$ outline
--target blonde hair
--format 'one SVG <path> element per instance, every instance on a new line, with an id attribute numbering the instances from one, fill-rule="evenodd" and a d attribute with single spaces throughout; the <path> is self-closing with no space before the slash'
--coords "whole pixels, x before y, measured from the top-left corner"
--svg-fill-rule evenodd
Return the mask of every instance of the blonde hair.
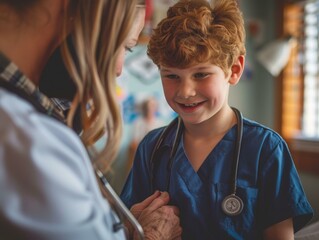
<path id="1" fill-rule="evenodd" d="M 245 35 L 244 22 L 242 14 L 238 7 L 236 0 L 216 0 L 214 6 L 206 0 L 181 0 L 168 9 L 166 18 L 161 21 L 154 30 L 148 45 L 148 55 L 158 67 L 165 66 L 183 68 L 196 64 L 204 62 L 209 62 L 218 66 L 227 74 L 231 66 L 237 57 L 246 53 L 245 44 Z"/>
<path id="2" fill-rule="evenodd" d="M 120 113 L 115 91 L 116 69 L 116 61 L 121 48 L 130 31 L 138 7 L 145 6 L 145 0 L 69 0 L 69 10 L 65 13 L 64 36 L 70 35 L 74 49 L 69 48 L 66 39 L 62 45 L 62 55 L 67 69 L 76 86 L 77 91 L 73 100 L 72 105 L 67 118 L 68 125 L 71 126 L 77 109 L 80 108 L 81 113 L 82 131 L 81 138 L 85 146 L 90 150 L 101 136 L 106 133 L 107 139 L 105 147 L 93 157 L 94 163 L 98 168 L 104 172 L 108 170 L 118 151 L 122 134 L 122 119 Z M 4 3 L 11 6 L 22 15 L 34 6 L 35 6 L 42 0 L 0 0 L 0 3 Z"/>
<path id="3" fill-rule="evenodd" d="M 76 85 L 77 91 L 72 104 L 70 112 L 68 116 L 68 125 L 71 125 L 76 110 L 80 105 L 81 113 L 81 117 L 83 130 L 81 136 L 83 143 L 90 149 L 99 138 L 105 133 L 107 133 L 107 140 L 104 149 L 95 156 L 94 162 L 102 171 L 106 172 L 117 155 L 120 143 L 122 130 L 122 121 L 118 104 L 116 100 L 115 85 L 116 74 L 115 70 L 116 60 L 120 49 L 130 30 L 135 13 L 137 1 L 117 0 L 72 0 L 70 3 L 70 10 L 67 19 L 73 22 L 72 36 L 75 50 L 75 58 L 73 58 L 66 43 L 63 47 L 63 56 L 68 70 Z M 66 27 L 70 24 L 66 22 Z M 88 112 L 88 104 L 90 108 Z"/>

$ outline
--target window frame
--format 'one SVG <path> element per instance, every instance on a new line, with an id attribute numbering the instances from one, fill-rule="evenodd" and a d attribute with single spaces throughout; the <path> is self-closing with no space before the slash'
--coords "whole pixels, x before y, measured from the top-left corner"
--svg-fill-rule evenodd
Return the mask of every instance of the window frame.
<path id="1" fill-rule="evenodd" d="M 296 164 L 297 170 L 318 175 L 319 175 L 319 140 L 305 137 L 300 134 L 302 128 L 301 124 L 303 108 L 304 90 L 304 74 L 302 65 L 300 64 L 296 67 L 298 50 L 298 44 L 293 50 L 288 63 L 276 81 L 276 115 L 276 129 L 283 137 L 287 142 Z M 306 1 L 288 1 L 286 0 L 280 5 L 281 21 L 279 32 L 280 36 L 303 34 L 299 32 L 303 26 L 302 20 L 298 19 L 299 17 L 303 15 L 303 7 Z"/>

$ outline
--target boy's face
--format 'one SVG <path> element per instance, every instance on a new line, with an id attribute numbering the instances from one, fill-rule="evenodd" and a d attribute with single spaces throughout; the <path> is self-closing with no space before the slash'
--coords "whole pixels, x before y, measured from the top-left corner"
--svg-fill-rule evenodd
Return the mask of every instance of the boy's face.
<path id="1" fill-rule="evenodd" d="M 165 98 L 172 109 L 179 114 L 185 123 L 196 124 L 207 120 L 214 116 L 222 107 L 227 105 L 228 99 L 229 85 L 232 80 L 232 73 L 225 77 L 225 74 L 221 68 L 210 63 L 206 63 L 204 64 L 198 64 L 185 69 L 165 67 L 160 68 L 160 71 Z"/>

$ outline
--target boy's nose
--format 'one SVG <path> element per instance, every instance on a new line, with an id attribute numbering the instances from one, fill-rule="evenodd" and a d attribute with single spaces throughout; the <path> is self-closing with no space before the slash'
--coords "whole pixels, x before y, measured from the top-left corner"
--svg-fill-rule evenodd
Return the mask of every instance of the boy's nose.
<path id="1" fill-rule="evenodd" d="M 182 98 L 187 99 L 196 95 L 195 84 L 189 81 L 182 81 L 179 87 L 178 93 L 178 97 Z"/>

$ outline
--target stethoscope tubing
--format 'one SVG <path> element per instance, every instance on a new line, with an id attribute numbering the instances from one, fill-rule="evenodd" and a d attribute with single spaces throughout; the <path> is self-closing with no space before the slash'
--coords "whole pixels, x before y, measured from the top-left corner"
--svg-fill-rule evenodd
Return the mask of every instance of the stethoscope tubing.
<path id="1" fill-rule="evenodd" d="M 151 192 L 155 191 L 154 190 L 155 174 L 154 175 L 155 169 L 155 163 L 157 159 L 158 161 L 158 151 L 161 147 L 163 141 L 166 137 L 169 131 L 170 132 L 174 127 L 175 129 L 176 123 L 179 127 L 178 122 L 181 121 L 178 116 L 163 130 L 156 143 L 153 149 L 150 160 L 150 171 L 149 169 L 150 175 L 150 182 Z M 172 165 L 172 153 L 171 151 L 169 162 L 167 166 L 167 171 L 170 172 L 170 168 Z M 167 180 L 166 189 L 168 190 L 169 187 L 170 175 Z M 178 134 L 176 134 L 174 142 L 177 140 Z M 179 130 L 178 128 L 177 131 Z"/>
<path id="2" fill-rule="evenodd" d="M 237 179 L 239 160 L 243 133 L 243 118 L 241 113 L 238 109 L 234 108 L 232 108 L 236 115 L 237 121 L 237 134 L 235 150 L 235 157 L 234 155 L 235 160 L 233 164 L 233 168 L 232 173 L 233 173 L 232 184 L 232 193 L 235 194 L 236 194 L 237 188 Z"/>
<path id="3" fill-rule="evenodd" d="M 231 194 L 229 195 L 223 200 L 222 205 L 223 210 L 226 214 L 230 216 L 234 216 L 240 214 L 242 210 L 244 205 L 241 199 L 236 195 L 237 187 L 237 181 L 238 169 L 240 154 L 243 132 L 243 118 L 241 113 L 237 108 L 232 107 L 237 119 L 237 132 L 235 150 L 234 155 L 234 159 L 232 167 L 231 188 Z M 168 178 L 167 176 L 166 190 L 169 191 L 171 172 L 172 166 L 179 142 L 180 142 L 184 126 L 180 117 L 177 117 L 165 128 L 159 137 L 153 149 L 151 156 L 150 164 L 151 188 L 152 192 L 154 191 L 155 175 L 155 162 L 159 160 L 158 154 L 162 144 L 164 140 L 172 129 L 173 129 L 175 125 L 177 129 L 171 151 L 169 157 L 167 168 Z"/>
<path id="4" fill-rule="evenodd" d="M 99 169 L 95 169 L 96 174 L 100 180 L 104 189 L 115 205 L 116 209 L 120 211 L 133 227 L 138 236 L 138 239 L 143 240 L 144 238 L 144 232 L 142 227 L 136 219 L 121 200 L 108 182 L 106 178 Z M 115 227 L 116 225 L 112 226 Z M 113 230 L 116 231 L 116 229 Z"/>

